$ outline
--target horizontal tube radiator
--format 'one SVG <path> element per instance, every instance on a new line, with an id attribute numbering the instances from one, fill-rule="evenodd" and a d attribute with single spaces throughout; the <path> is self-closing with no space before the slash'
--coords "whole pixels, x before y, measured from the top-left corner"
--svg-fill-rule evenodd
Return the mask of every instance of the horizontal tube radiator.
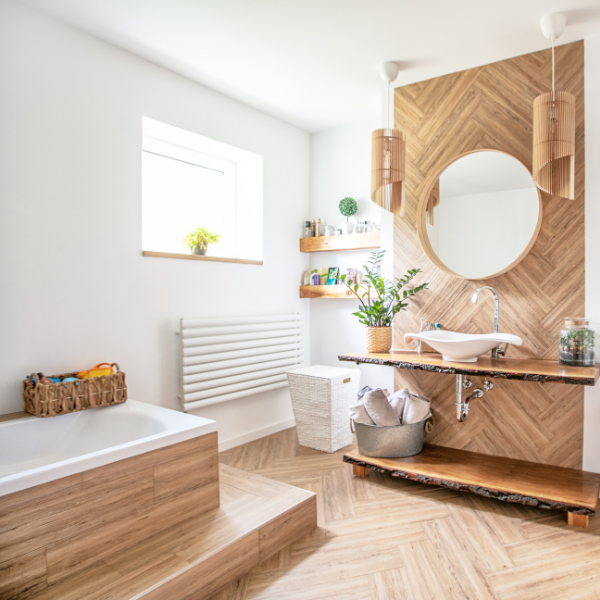
<path id="1" fill-rule="evenodd" d="M 288 386 L 286 372 L 302 364 L 304 351 L 301 314 L 290 314 L 257 317 L 214 318 L 200 319 L 181 319 L 181 336 L 183 364 L 183 406 L 185 411 Z"/>

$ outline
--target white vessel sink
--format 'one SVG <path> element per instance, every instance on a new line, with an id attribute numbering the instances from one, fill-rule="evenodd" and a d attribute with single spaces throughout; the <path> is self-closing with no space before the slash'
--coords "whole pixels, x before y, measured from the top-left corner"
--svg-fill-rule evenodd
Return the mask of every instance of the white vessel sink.
<path id="1" fill-rule="evenodd" d="M 478 334 L 468 334 L 442 330 L 434 330 L 420 333 L 410 333 L 404 335 L 405 341 L 412 339 L 419 339 L 424 341 L 442 355 L 444 360 L 452 362 L 476 362 L 478 357 L 493 349 L 500 344 L 505 343 L 517 345 L 522 345 L 522 339 L 518 336 L 506 333 Z"/>

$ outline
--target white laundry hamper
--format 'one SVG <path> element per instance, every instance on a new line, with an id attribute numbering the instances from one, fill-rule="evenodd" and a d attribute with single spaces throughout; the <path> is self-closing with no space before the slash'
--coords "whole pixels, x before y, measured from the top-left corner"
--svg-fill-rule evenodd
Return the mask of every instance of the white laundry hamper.
<path id="1" fill-rule="evenodd" d="M 303 446 L 331 453 L 351 444 L 354 440 L 349 427 L 349 407 L 355 404 L 360 382 L 360 370 L 316 365 L 287 371 L 287 375 L 299 442 Z"/>

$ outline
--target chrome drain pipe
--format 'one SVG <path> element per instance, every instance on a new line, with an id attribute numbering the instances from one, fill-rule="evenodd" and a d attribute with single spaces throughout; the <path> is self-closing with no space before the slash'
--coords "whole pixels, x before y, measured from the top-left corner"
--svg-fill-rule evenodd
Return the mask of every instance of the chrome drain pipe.
<path id="1" fill-rule="evenodd" d="M 462 421 L 463 405 L 462 399 L 463 385 L 463 375 L 456 375 L 456 399 L 455 403 L 456 411 L 456 416 L 457 420 Z"/>
<path id="2" fill-rule="evenodd" d="M 458 421 L 463 422 L 467 419 L 469 412 L 470 402 L 475 399 L 480 398 L 484 395 L 484 391 L 479 388 L 474 389 L 464 402 L 462 399 L 463 390 L 469 388 L 474 384 L 470 380 L 462 375 L 456 375 L 456 399 L 455 403 L 456 411 L 456 417 Z M 486 392 L 493 388 L 493 383 L 489 382 L 486 377 L 483 387 Z"/>

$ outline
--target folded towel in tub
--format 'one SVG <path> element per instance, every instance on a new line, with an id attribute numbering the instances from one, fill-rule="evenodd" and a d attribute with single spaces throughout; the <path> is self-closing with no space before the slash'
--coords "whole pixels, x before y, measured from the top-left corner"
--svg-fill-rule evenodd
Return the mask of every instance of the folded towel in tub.
<path id="1" fill-rule="evenodd" d="M 368 386 L 364 386 L 358 393 L 357 397 L 359 401 L 358 403 L 350 407 L 350 418 L 355 422 L 371 425 L 376 424 L 369 415 L 364 405 L 364 395 L 373 390 Z M 387 389 L 383 389 L 384 394 L 388 397 L 388 393 Z"/>
<path id="2" fill-rule="evenodd" d="M 404 388 L 389 395 L 388 400 L 393 409 L 395 410 L 400 419 L 402 419 L 402 417 L 406 400 L 410 397 L 410 393 L 408 388 Z"/>
<path id="3" fill-rule="evenodd" d="M 407 425 L 419 422 L 431 417 L 431 403 L 429 399 L 413 394 L 409 394 L 405 401 L 402 417 L 402 424 Z"/>
<path id="4" fill-rule="evenodd" d="M 379 388 L 365 393 L 363 400 L 367 412 L 376 425 L 381 426 L 395 426 L 400 425 L 400 418 L 388 401 L 385 391 Z"/>
<path id="5" fill-rule="evenodd" d="M 350 407 L 350 418 L 356 423 L 360 423 L 368 425 L 373 425 L 375 424 L 372 418 L 368 414 L 363 402 L 362 401 Z"/>

